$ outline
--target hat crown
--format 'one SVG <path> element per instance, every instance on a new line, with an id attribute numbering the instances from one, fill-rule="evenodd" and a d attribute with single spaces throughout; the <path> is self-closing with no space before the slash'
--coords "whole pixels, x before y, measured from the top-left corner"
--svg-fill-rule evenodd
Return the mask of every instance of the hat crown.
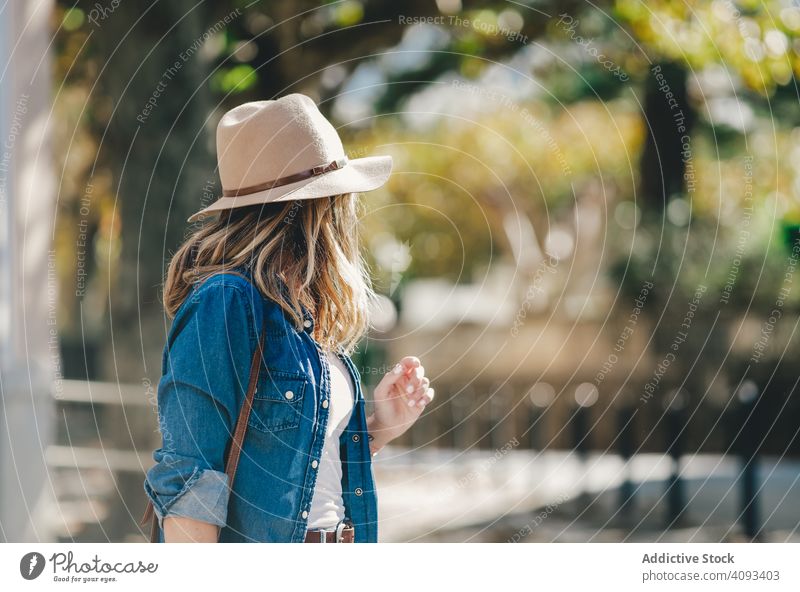
<path id="1" fill-rule="evenodd" d="M 280 99 L 245 103 L 225 113 L 217 127 L 216 139 L 218 164 L 222 187 L 226 189 L 235 189 L 265 183 L 305 171 L 344 157 L 345 153 L 342 143 L 335 129 L 319 110 L 313 100 L 304 95 L 295 93 L 285 96 Z"/>

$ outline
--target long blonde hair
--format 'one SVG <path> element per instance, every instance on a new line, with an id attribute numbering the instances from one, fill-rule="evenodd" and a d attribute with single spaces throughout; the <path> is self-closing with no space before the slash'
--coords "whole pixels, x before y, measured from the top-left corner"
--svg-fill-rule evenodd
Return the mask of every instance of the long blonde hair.
<path id="1" fill-rule="evenodd" d="M 333 351 L 339 348 L 350 354 L 369 325 L 368 310 L 374 297 L 366 266 L 359 250 L 357 227 L 357 194 L 345 194 L 325 198 L 275 203 L 224 210 L 217 219 L 205 224 L 186 240 L 171 259 L 164 287 L 164 304 L 168 315 L 173 316 L 189 294 L 193 286 L 216 273 L 247 266 L 260 292 L 280 305 L 290 316 L 298 330 L 302 330 L 303 317 L 301 304 L 311 311 L 315 318 L 314 337 L 324 349 Z M 288 288 L 288 298 L 282 290 L 278 278 L 282 279 Z"/>

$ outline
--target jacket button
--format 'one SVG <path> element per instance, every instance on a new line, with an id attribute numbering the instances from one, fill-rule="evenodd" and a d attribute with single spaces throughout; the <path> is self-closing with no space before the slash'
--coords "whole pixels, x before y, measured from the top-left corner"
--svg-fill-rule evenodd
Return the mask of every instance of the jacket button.
<path id="1" fill-rule="evenodd" d="M 356 488 L 354 492 L 356 496 L 360 496 L 363 494 L 363 490 L 360 488 Z"/>
<path id="2" fill-rule="evenodd" d="M 359 442 L 360 438 L 358 434 L 354 434 L 352 437 L 352 441 L 355 442 Z"/>
<path id="3" fill-rule="evenodd" d="M 303 322 L 303 326 L 306 328 L 310 328 L 312 325 L 311 321 L 307 319 Z"/>
<path id="4" fill-rule="evenodd" d="M 311 464 L 312 468 L 315 469 L 317 468 L 319 464 L 317 460 L 313 460 Z"/>
<path id="5" fill-rule="evenodd" d="M 322 405 L 323 408 L 328 408 L 329 404 L 327 399 L 325 400 L 323 400 Z"/>
<path id="6" fill-rule="evenodd" d="M 285 392 L 285 398 L 288 400 L 290 400 L 294 398 L 294 393 L 290 390 L 289 390 Z"/>
<path id="7" fill-rule="evenodd" d="M 303 519 L 307 519 L 308 517 L 308 512 L 304 510 L 301 515 Z"/>

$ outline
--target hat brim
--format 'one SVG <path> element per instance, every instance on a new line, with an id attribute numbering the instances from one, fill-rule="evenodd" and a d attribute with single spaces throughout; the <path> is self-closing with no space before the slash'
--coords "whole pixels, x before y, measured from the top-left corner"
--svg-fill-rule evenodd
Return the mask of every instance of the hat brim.
<path id="1" fill-rule="evenodd" d="M 267 203 L 312 199 L 348 193 L 367 192 L 381 187 L 389 178 L 392 168 L 392 156 L 372 156 L 349 160 L 344 167 L 312 178 L 264 191 L 236 197 L 222 197 L 207 207 L 193 214 L 187 222 L 193 222 L 201 218 L 229 209 Z"/>

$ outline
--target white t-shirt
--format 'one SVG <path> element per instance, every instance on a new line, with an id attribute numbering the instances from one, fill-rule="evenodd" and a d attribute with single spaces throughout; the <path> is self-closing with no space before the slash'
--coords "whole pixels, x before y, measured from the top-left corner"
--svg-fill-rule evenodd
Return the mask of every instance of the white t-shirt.
<path id="1" fill-rule="evenodd" d="M 344 518 L 344 507 L 341 488 L 342 470 L 339 445 L 340 438 L 350 419 L 354 403 L 354 387 L 346 367 L 336 354 L 329 353 L 327 357 L 330 369 L 331 395 L 328 410 L 329 414 L 322 456 L 319 462 L 318 473 L 307 524 L 307 529 L 332 529 Z"/>

